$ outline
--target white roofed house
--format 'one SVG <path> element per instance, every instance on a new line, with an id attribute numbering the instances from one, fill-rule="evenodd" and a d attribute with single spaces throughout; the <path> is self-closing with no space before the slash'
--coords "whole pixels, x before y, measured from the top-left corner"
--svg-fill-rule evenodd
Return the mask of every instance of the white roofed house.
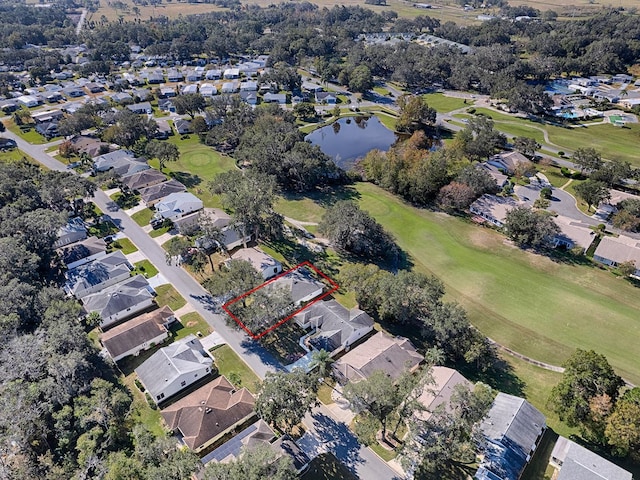
<path id="1" fill-rule="evenodd" d="M 258 248 L 245 248 L 239 250 L 232 255 L 232 259 L 238 259 L 248 261 L 254 268 L 257 271 L 262 275 L 265 280 L 270 278 L 282 272 L 282 264 Z"/>
<path id="2" fill-rule="evenodd" d="M 188 387 L 190 385 L 206 377 L 211 373 L 212 359 L 204 350 L 200 342 L 194 334 L 186 337 L 158 350 L 135 370 L 137 376 L 155 402 L 160 403 Z"/>
<path id="3" fill-rule="evenodd" d="M 237 68 L 229 68 L 225 70 L 224 69 L 223 78 L 226 79 L 235 79 L 239 78 L 240 74 L 240 70 Z"/>
<path id="4" fill-rule="evenodd" d="M 79 217 L 75 217 L 69 219 L 66 225 L 62 226 L 58 231 L 57 235 L 58 237 L 54 244 L 56 249 L 87 238 L 87 229 L 83 220 Z"/>
<path id="5" fill-rule="evenodd" d="M 202 209 L 203 207 L 203 202 L 196 196 L 188 192 L 181 192 L 177 193 L 173 193 L 169 195 L 155 205 L 156 211 L 154 218 L 159 219 L 167 219 L 172 220 L 180 218 L 184 216 Z"/>
<path id="6" fill-rule="evenodd" d="M 550 239 L 550 243 L 555 247 L 562 247 L 567 249 L 571 249 L 577 247 L 584 251 L 588 249 L 595 237 L 595 232 L 588 225 L 564 216 L 556 216 L 553 221 L 560 227 L 560 232 Z"/>
<path id="7" fill-rule="evenodd" d="M 516 201 L 510 197 L 501 197 L 494 195 L 484 194 L 470 205 L 470 212 L 476 215 L 498 227 L 503 227 L 506 217 L 508 211 L 517 206 Z"/>

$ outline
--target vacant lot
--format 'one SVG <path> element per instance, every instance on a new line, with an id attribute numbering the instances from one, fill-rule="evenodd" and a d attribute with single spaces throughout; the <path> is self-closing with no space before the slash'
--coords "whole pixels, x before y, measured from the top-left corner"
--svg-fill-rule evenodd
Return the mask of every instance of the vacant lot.
<path id="1" fill-rule="evenodd" d="M 164 284 L 166 285 L 161 285 L 155 288 L 157 295 L 156 300 L 157 304 L 161 307 L 167 304 L 174 312 L 184 306 L 186 303 L 185 299 L 177 292 L 173 286 L 169 284 Z"/>
<path id="2" fill-rule="evenodd" d="M 429 106 L 433 108 L 440 113 L 447 113 L 459 109 L 472 106 L 474 101 L 465 100 L 461 98 L 451 97 L 446 96 L 441 93 L 424 94 L 423 97 Z"/>

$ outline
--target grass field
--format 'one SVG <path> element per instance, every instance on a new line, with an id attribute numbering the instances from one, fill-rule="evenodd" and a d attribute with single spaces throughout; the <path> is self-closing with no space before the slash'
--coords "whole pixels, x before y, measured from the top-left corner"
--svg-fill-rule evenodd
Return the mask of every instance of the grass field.
<path id="1" fill-rule="evenodd" d="M 237 388 L 245 387 L 254 394 L 258 391 L 261 382 L 257 376 L 237 354 L 227 345 L 223 345 L 212 351 L 215 360 L 215 364 L 220 374 L 226 376 Z"/>
<path id="2" fill-rule="evenodd" d="M 174 162 L 168 162 L 163 171 L 185 185 L 190 192 L 198 196 L 204 203 L 206 207 L 221 207 L 220 198 L 210 193 L 207 184 L 218 174 L 235 168 L 235 162 L 233 158 L 219 153 L 210 147 L 200 143 L 197 135 L 191 135 L 189 139 L 181 140 L 179 136 L 172 137 L 169 141 L 177 145 L 180 150 L 180 158 Z M 151 166 L 158 168 L 157 160 L 149 162 Z"/>
<path id="3" fill-rule="evenodd" d="M 579 146 L 592 147 L 601 152 L 602 156 L 607 159 L 617 159 L 629 161 L 633 166 L 640 166 L 640 158 L 637 154 L 638 139 L 640 135 L 640 124 L 629 124 L 622 128 L 607 124 L 578 128 L 566 128 L 543 124 L 482 108 L 477 108 L 476 113 L 486 114 L 494 120 L 496 128 L 513 136 L 529 136 L 542 144 L 546 143 L 541 129 L 547 130 L 550 142 L 561 148 L 565 149 L 568 153 L 574 150 Z M 463 118 L 466 116 L 461 114 L 455 116 Z"/>
<path id="4" fill-rule="evenodd" d="M 554 364 L 561 364 L 577 347 L 592 348 L 605 355 L 621 375 L 635 383 L 640 382 L 640 366 L 635 355 L 637 338 L 640 333 L 640 296 L 636 287 L 585 261 L 585 265 L 562 263 L 518 249 L 506 243 L 503 235 L 461 219 L 412 207 L 372 184 L 360 183 L 352 194 L 358 197 L 362 208 L 370 212 L 395 238 L 417 270 L 435 274 L 445 282 L 449 298 L 461 302 L 466 308 L 473 323 L 494 340 L 528 356 Z M 298 215 L 297 219 L 320 218 L 323 209 L 318 199 L 312 203 L 301 201 L 279 203 L 279 211 Z M 308 216 L 303 213 L 305 205 L 310 205 Z"/>
<path id="5" fill-rule="evenodd" d="M 186 303 L 185 299 L 177 292 L 173 286 L 169 284 L 164 284 L 166 285 L 161 285 L 155 288 L 157 295 L 156 300 L 157 304 L 161 307 L 167 305 L 174 311 L 175 311 L 187 304 Z"/>
<path id="6" fill-rule="evenodd" d="M 191 312 L 182 316 L 179 321 L 171 325 L 171 331 L 174 337 L 174 341 L 179 340 L 189 335 L 198 333 L 199 332 L 203 335 L 207 335 L 212 332 L 209 325 L 198 312 Z"/>
<path id="7" fill-rule="evenodd" d="M 474 102 L 467 100 L 467 104 L 464 99 L 446 96 L 441 93 L 424 94 L 423 97 L 429 106 L 433 108 L 440 113 L 447 113 L 459 109 L 472 106 Z"/>
<path id="8" fill-rule="evenodd" d="M 150 261 L 145 259 L 135 263 L 134 265 L 134 269 L 131 273 L 133 275 L 140 274 L 148 278 L 153 277 L 158 274 L 158 270 Z"/>
<path id="9" fill-rule="evenodd" d="M 0 151 L 0 161 L 5 162 L 15 162 L 20 160 L 25 157 L 29 162 L 40 165 L 39 163 L 35 161 L 32 157 L 26 154 L 22 151 L 16 148 L 12 149 L 13 150 Z"/>
<path id="10" fill-rule="evenodd" d="M 111 252 L 116 250 L 120 250 L 123 254 L 127 255 L 135 252 L 139 249 L 127 238 L 122 238 L 113 242 L 107 247 L 107 251 Z"/>
<path id="11" fill-rule="evenodd" d="M 137 224 L 143 227 L 149 225 L 150 220 L 153 216 L 154 212 L 148 208 L 139 211 L 133 214 L 131 217 Z"/>

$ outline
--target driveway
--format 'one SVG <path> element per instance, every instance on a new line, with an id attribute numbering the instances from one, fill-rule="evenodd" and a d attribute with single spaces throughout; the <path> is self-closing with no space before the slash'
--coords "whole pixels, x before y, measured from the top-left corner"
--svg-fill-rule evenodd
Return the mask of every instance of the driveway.
<path id="1" fill-rule="evenodd" d="M 552 197 L 550 201 L 550 205 L 547 210 L 583 223 L 594 226 L 603 223 L 602 220 L 596 219 L 586 215 L 579 210 L 576 204 L 576 200 L 572 195 L 565 191 L 558 188 L 553 188 L 552 193 Z M 540 187 L 531 185 L 523 186 L 518 185 L 513 188 L 515 193 L 523 204 L 531 207 L 540 194 Z"/>

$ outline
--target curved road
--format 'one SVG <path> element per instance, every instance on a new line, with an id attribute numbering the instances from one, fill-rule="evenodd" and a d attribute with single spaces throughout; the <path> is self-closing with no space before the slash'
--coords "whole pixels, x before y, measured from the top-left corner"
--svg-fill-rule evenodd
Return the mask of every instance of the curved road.
<path id="1" fill-rule="evenodd" d="M 225 316 L 212 312 L 212 298 L 202 286 L 182 268 L 166 264 L 166 253 L 150 236 L 110 199 L 102 190 L 98 190 L 93 200 L 103 212 L 111 217 L 120 229 L 157 268 L 162 275 L 194 308 L 226 342 L 254 371 L 260 378 L 264 378 L 266 373 L 278 370 L 282 368 L 275 358 L 258 343 L 250 339 L 240 330 L 228 325 Z M 329 409 L 321 405 L 305 418 L 304 424 L 308 429 L 308 434 L 324 445 L 360 479 L 385 480 L 399 479 L 400 475 L 371 450 L 359 443 L 346 424 L 333 418 Z M 59 141 L 44 145 L 32 145 L 17 135 L 7 130 L 4 135 L 15 140 L 18 148 L 51 170 L 68 171 L 65 165 L 47 154 L 45 150 Z"/>

